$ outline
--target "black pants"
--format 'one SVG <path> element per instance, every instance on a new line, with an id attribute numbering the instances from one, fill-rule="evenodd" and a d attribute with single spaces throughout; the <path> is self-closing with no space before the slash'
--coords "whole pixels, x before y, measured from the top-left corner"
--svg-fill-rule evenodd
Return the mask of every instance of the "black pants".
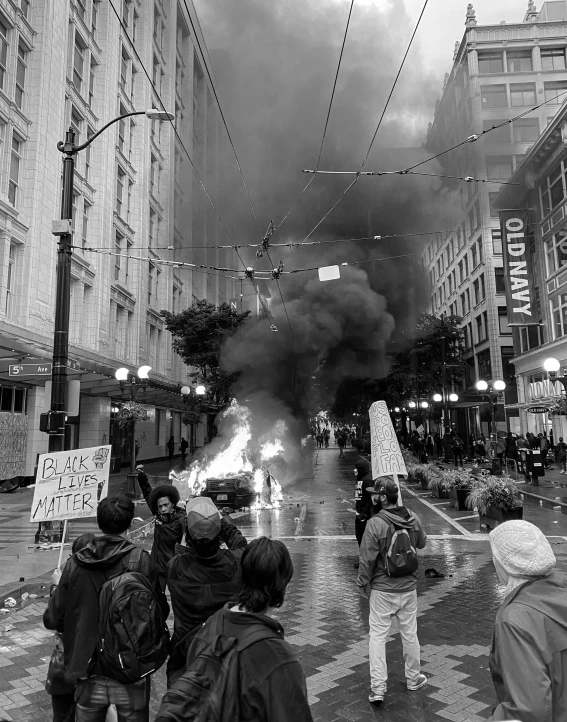
<path id="1" fill-rule="evenodd" d="M 366 526 L 367 522 L 367 517 L 356 513 L 355 522 L 355 534 L 359 547 L 361 544 L 362 540 Z"/>
<path id="2" fill-rule="evenodd" d="M 463 450 L 461 449 L 453 449 L 453 453 L 455 461 L 455 466 L 458 466 L 460 460 L 460 466 L 463 466 Z"/>
<path id="3" fill-rule="evenodd" d="M 75 706 L 74 694 L 65 694 L 61 695 L 52 695 L 53 722 L 74 722 L 75 718 Z"/>

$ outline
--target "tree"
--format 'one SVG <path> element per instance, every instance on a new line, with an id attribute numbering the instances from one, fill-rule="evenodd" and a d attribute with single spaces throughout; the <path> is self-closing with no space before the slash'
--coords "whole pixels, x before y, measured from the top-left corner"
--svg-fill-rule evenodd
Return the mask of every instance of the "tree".
<path id="1" fill-rule="evenodd" d="M 210 405 L 219 409 L 230 401 L 230 387 L 236 378 L 236 374 L 228 375 L 219 368 L 220 350 L 225 339 L 234 333 L 246 320 L 251 312 L 238 313 L 227 303 L 216 306 L 203 299 L 194 302 L 191 307 L 177 314 L 166 311 L 161 312 L 168 330 L 173 335 L 173 350 L 179 354 L 186 364 L 197 369 L 194 378 L 204 383 L 208 389 L 207 400 Z"/>

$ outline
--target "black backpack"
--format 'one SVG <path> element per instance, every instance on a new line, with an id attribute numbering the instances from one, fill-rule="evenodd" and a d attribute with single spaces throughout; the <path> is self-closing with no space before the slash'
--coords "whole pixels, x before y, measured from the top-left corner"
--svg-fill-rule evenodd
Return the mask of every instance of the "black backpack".
<path id="1" fill-rule="evenodd" d="M 236 722 L 240 717 L 239 701 L 241 694 L 239 679 L 239 652 L 264 639 L 281 637 L 276 631 L 261 623 L 246 626 L 238 637 L 227 637 L 223 631 L 223 614 L 221 610 L 207 620 L 194 639 L 188 653 L 188 657 L 191 661 L 187 669 L 164 695 L 155 722 Z"/>
<path id="2" fill-rule="evenodd" d="M 407 576 L 416 572 L 418 568 L 418 562 L 417 551 L 413 545 L 408 531 L 405 527 L 399 526 L 384 516 L 379 511 L 378 516 L 388 523 L 388 528 L 386 548 L 386 552 L 383 560 L 382 560 L 384 568 L 388 576 L 395 577 Z"/>
<path id="3" fill-rule="evenodd" d="M 99 601 L 98 639 L 94 662 L 97 673 L 124 684 L 131 684 L 157 671 L 166 661 L 169 651 L 169 632 L 165 621 L 165 617 L 153 587 L 149 579 L 139 571 L 142 549 L 136 548 L 130 555 L 128 567 L 106 581 L 100 592 Z"/>

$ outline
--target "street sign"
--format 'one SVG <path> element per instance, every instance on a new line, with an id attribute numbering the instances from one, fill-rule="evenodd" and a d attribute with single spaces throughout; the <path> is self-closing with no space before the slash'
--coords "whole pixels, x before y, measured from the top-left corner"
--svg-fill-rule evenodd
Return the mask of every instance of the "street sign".
<path id="1" fill-rule="evenodd" d="M 39 376 L 50 376 L 52 373 L 52 363 L 44 363 L 42 364 L 31 364 L 9 365 L 9 376 L 23 376 L 28 375 Z"/>

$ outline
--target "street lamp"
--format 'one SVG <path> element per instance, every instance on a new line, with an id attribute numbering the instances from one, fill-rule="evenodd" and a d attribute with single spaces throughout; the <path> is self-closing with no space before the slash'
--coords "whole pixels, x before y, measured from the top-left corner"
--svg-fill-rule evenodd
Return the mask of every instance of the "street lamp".
<path id="1" fill-rule="evenodd" d="M 199 385 L 189 386 L 186 385 L 181 387 L 180 392 L 182 394 L 184 402 L 187 407 L 191 406 L 191 410 L 192 414 L 190 418 L 190 453 L 193 454 L 196 446 L 195 437 L 195 423 L 194 419 L 201 410 L 199 399 L 203 397 L 207 394 L 207 389 L 204 385 L 200 384 Z"/>
<path id="2" fill-rule="evenodd" d="M 495 407 L 498 400 L 502 399 L 503 392 L 506 387 L 506 383 L 502 380 L 495 380 L 490 383 L 490 385 L 484 380 L 478 380 L 475 386 L 482 396 L 488 399 L 490 406 L 490 414 L 489 437 L 492 438 L 492 431 L 494 424 Z"/>
<path id="3" fill-rule="evenodd" d="M 548 374 L 549 380 L 553 383 L 559 381 L 562 385 L 567 394 L 567 376 L 558 376 L 557 374 L 560 369 L 561 365 L 559 361 L 552 357 L 545 360 L 543 365 L 544 369 Z"/>
<path id="4" fill-rule="evenodd" d="M 435 403 L 439 403 L 442 402 L 443 398 L 443 397 L 441 394 L 437 393 L 433 395 L 433 400 Z"/>
<path id="5" fill-rule="evenodd" d="M 111 125 L 125 118 L 137 115 L 145 115 L 149 120 L 174 121 L 174 114 L 152 108 L 148 110 L 131 112 L 115 118 L 106 124 L 83 144 L 75 146 L 75 133 L 71 127 L 67 130 L 64 142 L 60 141 L 57 145 L 58 150 L 64 154 L 61 214 L 61 220 L 52 222 L 52 233 L 58 237 L 57 273 L 55 307 L 54 336 L 51 398 L 50 411 L 43 415 L 39 427 L 49 434 L 49 452 L 63 451 L 65 444 L 65 424 L 67 400 L 67 379 L 71 270 L 71 261 L 73 252 L 71 223 L 73 208 L 73 202 L 75 155 L 86 148 L 103 132 Z"/>
<path id="6" fill-rule="evenodd" d="M 115 377 L 118 381 L 122 395 L 127 389 L 131 401 L 135 401 L 139 391 L 147 389 L 149 381 L 149 373 L 152 367 L 145 365 L 139 367 L 136 374 L 130 372 L 128 368 L 122 367 L 115 371 Z M 135 437 L 136 421 L 132 418 L 132 428 L 131 432 L 132 436 L 131 453 L 130 459 L 131 463 L 131 474 L 135 474 L 136 460 Z"/>

